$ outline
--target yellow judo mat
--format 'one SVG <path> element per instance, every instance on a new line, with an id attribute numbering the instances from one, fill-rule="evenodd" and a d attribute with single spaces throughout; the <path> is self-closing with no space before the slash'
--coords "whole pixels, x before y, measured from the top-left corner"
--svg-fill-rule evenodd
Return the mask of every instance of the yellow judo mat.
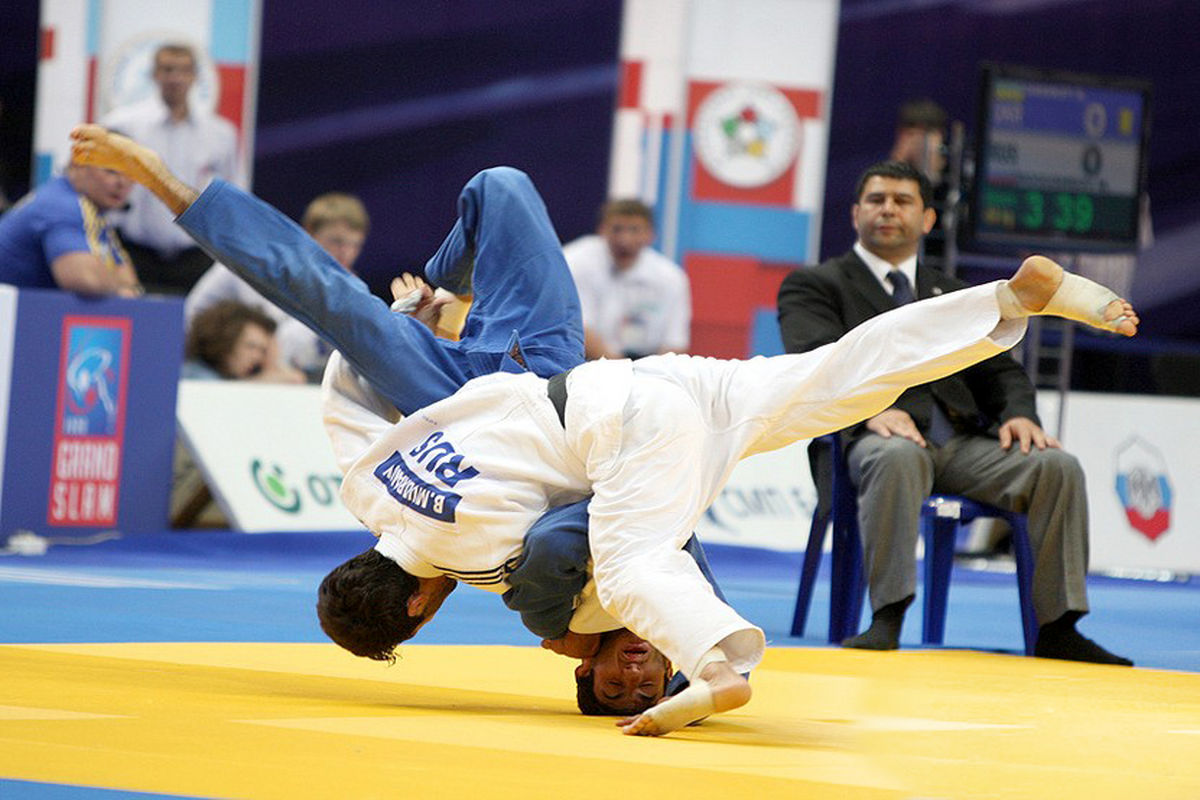
<path id="1" fill-rule="evenodd" d="M 0 645 L 0 778 L 203 797 L 324 798 L 761 798 L 1200 798 L 1200 674 L 1096 666 L 958 651 L 872 653 L 843 650 L 772 648 L 752 677 L 754 696 L 749 705 L 658 740 L 622 736 L 609 718 L 583 718 L 574 708 L 570 662 L 538 648 L 498 646 L 407 646 L 394 667 L 354 658 L 330 644 L 186 644 Z"/>

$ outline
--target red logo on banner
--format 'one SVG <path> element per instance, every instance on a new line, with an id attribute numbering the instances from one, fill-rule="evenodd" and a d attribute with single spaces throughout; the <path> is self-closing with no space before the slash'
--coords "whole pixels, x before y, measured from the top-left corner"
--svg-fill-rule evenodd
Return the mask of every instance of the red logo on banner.
<path id="1" fill-rule="evenodd" d="M 130 319 L 66 316 L 63 325 L 49 498 L 48 523 L 53 526 L 94 526 L 115 524 L 117 515 L 131 332 Z"/>
<path id="2" fill-rule="evenodd" d="M 692 82 L 689 86 L 688 113 L 693 149 L 693 198 L 699 201 L 735 202 L 762 205 L 792 206 L 795 189 L 797 163 L 802 143 L 802 119 L 820 117 L 820 93 L 812 90 L 782 89 L 763 82 L 735 82 L 726 83 Z"/>

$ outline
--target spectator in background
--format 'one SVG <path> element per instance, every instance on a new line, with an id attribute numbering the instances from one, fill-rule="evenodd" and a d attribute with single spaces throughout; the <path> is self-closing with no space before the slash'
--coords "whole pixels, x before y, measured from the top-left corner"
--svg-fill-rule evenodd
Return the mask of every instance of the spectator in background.
<path id="1" fill-rule="evenodd" d="M 280 363 L 274 336 L 277 325 L 274 319 L 260 309 L 235 301 L 220 301 L 197 315 L 188 332 L 182 378 L 212 380 L 247 380 L 282 383 L 302 383 L 304 379 L 299 371 Z"/>
<path id="2" fill-rule="evenodd" d="M 1040 626 L 1035 656 L 1111 664 L 1131 664 L 1080 634 L 1074 625 L 1089 610 L 1085 582 L 1088 560 L 1087 496 L 1082 468 L 1039 424 L 1033 386 L 1022 368 L 1006 352 L 938 381 L 909 388 L 889 409 L 842 433 L 848 470 L 858 496 L 858 515 L 873 616 L 869 630 L 842 643 L 848 647 L 882 650 L 897 649 L 904 613 L 915 597 L 916 549 L 921 504 L 932 491 L 954 493 L 1028 515 L 1028 531 L 1035 562 L 1033 605 Z M 860 178 L 851 215 L 858 239 L 851 251 L 815 267 L 795 270 L 786 277 L 779 291 L 779 319 L 786 352 L 807 352 L 834 341 L 859 324 L 898 305 L 960 289 L 965 284 L 917 262 L 919 241 L 934 224 L 929 181 L 922 172 L 907 163 L 892 161 L 872 165 Z M 819 453 L 814 460 L 814 477 L 822 483 Z"/>
<path id="3" fill-rule="evenodd" d="M 918 98 L 904 102 L 898 110 L 894 140 L 889 159 L 909 164 L 924 174 L 932 185 L 933 195 L 930 206 L 936 214 L 936 224 L 921 241 L 922 263 L 944 270 L 946 233 L 943 226 L 949 188 L 946 178 L 947 157 L 946 134 L 948 115 L 942 106 L 928 98 Z"/>
<path id="4" fill-rule="evenodd" d="M 233 300 L 261 309 L 277 323 L 276 338 L 281 363 L 303 372 L 311 382 L 319 382 L 331 348 L 310 329 L 274 305 L 222 264 L 213 264 L 189 293 L 184 305 L 185 323 L 190 330 L 193 319 L 202 311 L 223 300 Z M 308 204 L 301 221 L 302 227 L 344 268 L 352 274 L 369 229 L 369 219 L 366 209 L 358 198 L 348 194 L 331 192 L 319 196 Z"/>
<path id="5" fill-rule="evenodd" d="M 188 98 L 197 77 L 197 60 L 195 52 L 188 44 L 166 43 L 155 52 L 152 77 L 159 90 L 159 95 L 146 101 L 115 109 L 104 118 L 103 124 L 125 134 L 160 153 L 173 171 L 191 185 L 204 186 L 213 178 L 236 179 L 237 136 L 234 126 L 227 120 L 198 108 Z M 174 224 L 171 214 L 143 187 L 137 186 L 131 196 L 131 208 L 119 224 L 134 263 L 149 291 L 184 295 L 212 263 L 212 259 Z"/>
<path id="6" fill-rule="evenodd" d="M 108 212 L 125 205 L 132 185 L 128 178 L 114 171 L 89 166 L 69 165 L 63 175 L 53 179 L 24 198 L 0 218 L 0 282 L 24 288 L 56 288 L 90 294 L 113 294 L 126 297 L 138 296 L 143 292 L 137 274 L 116 232 L 106 218 Z"/>
<path id="7" fill-rule="evenodd" d="M 686 353 L 689 344 L 691 308 L 690 285 L 684 270 L 650 246 L 655 237 L 653 211 L 639 200 L 611 200 L 602 207 L 597 234 L 585 236 L 566 245 L 564 252 L 579 294 L 585 331 L 586 358 L 634 358 L 666 352 Z"/>
<path id="8" fill-rule="evenodd" d="M 210 381 L 225 380 L 296 384 L 304 381 L 303 374 L 280 363 L 275 340 L 276 321 L 259 308 L 231 300 L 223 300 L 198 313 L 188 333 L 181 378 Z M 175 449 L 170 510 L 171 525 L 177 528 L 202 528 L 227 527 L 228 521 L 217 504 L 189 448 L 180 436 Z"/>
<path id="9" fill-rule="evenodd" d="M 945 135 L 948 118 L 947 112 L 937 103 L 926 97 L 905 102 L 898 111 L 895 136 L 889 159 L 910 164 L 923 172 L 935 188 L 942 183 L 947 161 Z"/>

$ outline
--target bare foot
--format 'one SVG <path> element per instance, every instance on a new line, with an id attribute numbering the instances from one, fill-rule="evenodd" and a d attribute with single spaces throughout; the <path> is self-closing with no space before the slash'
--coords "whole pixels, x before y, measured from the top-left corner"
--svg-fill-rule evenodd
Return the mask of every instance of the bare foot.
<path id="1" fill-rule="evenodd" d="M 136 178 L 139 168 L 144 169 L 146 165 L 162 161 L 156 153 L 126 137 L 94 124 L 78 125 L 71 133 L 72 144 L 72 161 L 76 163 L 115 170 Z"/>
<path id="2" fill-rule="evenodd" d="M 72 146 L 72 162 L 121 172 L 150 190 L 176 215 L 183 213 L 199 195 L 196 190 L 182 182 L 170 172 L 158 154 L 126 137 L 94 124 L 77 125 L 71 132 Z"/>
<path id="3" fill-rule="evenodd" d="M 616 723 L 625 735 L 658 736 L 680 728 L 711 714 L 731 710 L 746 704 L 750 700 L 751 690 L 748 681 L 732 669 L 727 660 L 707 664 L 701 669 L 699 678 L 695 680 L 682 692 L 670 698 L 665 698 L 658 704 L 639 715 L 623 719 Z"/>
<path id="4" fill-rule="evenodd" d="M 1080 276 L 1068 273 L 1053 260 L 1036 254 L 1025 259 L 1008 284 L 1021 306 L 1030 313 L 1058 316 L 1082 322 L 1097 328 L 1114 331 L 1126 336 L 1135 336 L 1140 321 L 1129 302 L 1117 296 L 1105 287 Z"/>

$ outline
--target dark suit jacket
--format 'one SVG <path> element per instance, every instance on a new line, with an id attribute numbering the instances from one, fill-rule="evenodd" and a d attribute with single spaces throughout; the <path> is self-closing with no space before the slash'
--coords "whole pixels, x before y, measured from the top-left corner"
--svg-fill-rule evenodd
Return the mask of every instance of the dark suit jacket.
<path id="1" fill-rule="evenodd" d="M 785 351 L 802 353 L 833 341 L 862 322 L 895 307 L 894 302 L 864 262 L 852 250 L 817 266 L 795 270 L 784 279 L 778 295 L 778 314 Z M 1037 422 L 1034 387 L 1024 371 L 1006 352 L 943 379 L 908 389 L 894 405 L 910 414 L 921 433 L 928 435 L 933 402 L 939 402 L 958 432 L 996 436 L 1000 425 L 1012 417 L 1027 417 Z M 965 284 L 935 269 L 918 265 L 916 295 L 922 299 L 963 288 Z M 843 441 L 847 446 L 866 431 L 864 424 L 845 430 Z M 814 464 L 814 475 L 822 471 Z"/>

